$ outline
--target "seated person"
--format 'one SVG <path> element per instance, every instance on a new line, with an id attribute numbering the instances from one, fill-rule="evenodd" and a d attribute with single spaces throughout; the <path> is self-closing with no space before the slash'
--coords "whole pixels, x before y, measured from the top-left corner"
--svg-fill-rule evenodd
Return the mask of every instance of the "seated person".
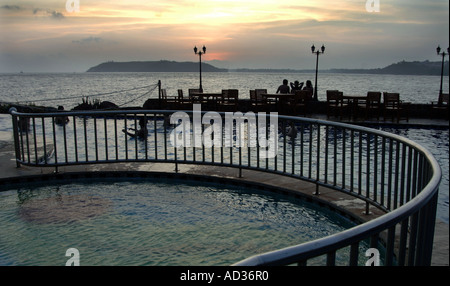
<path id="1" fill-rule="evenodd" d="M 283 84 L 279 86 L 276 92 L 277 93 L 281 93 L 286 94 L 290 93 L 290 89 L 288 85 L 288 81 L 289 80 L 285 79 L 283 80 Z"/>
<path id="2" fill-rule="evenodd" d="M 306 86 L 302 89 L 308 91 L 309 98 L 312 99 L 313 95 L 313 91 L 314 91 L 312 84 L 313 83 L 309 80 L 306 81 Z"/>
<path id="3" fill-rule="evenodd" d="M 302 90 L 302 88 L 304 84 L 304 82 L 298 83 L 300 82 L 296 80 L 293 84 L 292 82 L 290 83 L 291 89 L 291 93 L 295 94 L 295 91 L 300 90 Z"/>
<path id="4" fill-rule="evenodd" d="M 69 118 L 66 116 L 58 116 L 56 117 L 55 118 L 55 123 L 58 125 L 63 125 L 68 123 L 69 122 Z M 60 111 L 60 112 L 64 111 L 64 107 L 62 106 L 58 106 L 58 111 Z"/>
<path id="5" fill-rule="evenodd" d="M 140 130 L 136 130 L 135 128 L 128 128 L 128 130 L 132 130 L 136 132 L 135 133 L 131 133 L 124 129 L 122 131 L 128 135 L 135 138 L 139 138 L 143 139 L 147 138 L 148 134 L 147 123 L 142 117 L 139 121 Z"/>

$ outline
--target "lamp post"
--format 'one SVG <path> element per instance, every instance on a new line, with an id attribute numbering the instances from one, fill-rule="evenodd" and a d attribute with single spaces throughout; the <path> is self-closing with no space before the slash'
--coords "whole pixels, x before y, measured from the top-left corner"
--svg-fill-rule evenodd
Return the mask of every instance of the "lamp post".
<path id="1" fill-rule="evenodd" d="M 317 55 L 316 64 L 315 84 L 314 93 L 314 100 L 316 101 L 318 100 L 317 89 L 317 84 L 318 66 L 319 54 L 323 54 L 325 50 L 325 48 L 323 44 L 321 48 L 322 49 L 315 51 L 315 47 L 313 43 L 313 46 L 311 48 L 312 53 Z"/>
<path id="2" fill-rule="evenodd" d="M 204 45 L 201 51 L 198 51 L 197 47 L 195 45 L 194 50 L 195 54 L 198 54 L 199 56 L 199 62 L 200 70 L 199 68 L 200 74 L 200 87 L 199 85 L 200 92 L 203 92 L 202 83 L 202 74 L 201 59 L 202 55 L 206 53 L 206 48 Z"/>
<path id="3" fill-rule="evenodd" d="M 439 45 L 436 50 L 437 51 L 437 55 L 442 55 L 441 75 L 440 86 L 439 95 L 439 99 L 441 98 L 442 94 L 443 77 L 444 65 L 444 60 L 446 55 L 450 54 L 449 48 L 447 48 L 447 54 L 444 50 L 441 54 L 441 49 Z"/>

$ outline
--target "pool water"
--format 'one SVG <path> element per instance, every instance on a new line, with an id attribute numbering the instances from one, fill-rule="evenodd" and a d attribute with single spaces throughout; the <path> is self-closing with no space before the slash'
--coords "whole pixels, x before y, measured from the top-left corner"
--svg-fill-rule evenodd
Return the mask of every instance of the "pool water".
<path id="1" fill-rule="evenodd" d="M 64 265 L 69 259 L 65 252 L 70 248 L 75 248 L 79 251 L 80 265 L 228 265 L 253 255 L 297 244 L 341 231 L 355 225 L 347 219 L 327 209 L 291 196 L 284 196 L 265 191 L 232 186 L 167 179 L 127 179 L 100 179 L 87 182 L 73 182 L 44 185 L 33 184 L 0 192 L 0 223 L 2 227 L 0 239 L 0 265 Z"/>

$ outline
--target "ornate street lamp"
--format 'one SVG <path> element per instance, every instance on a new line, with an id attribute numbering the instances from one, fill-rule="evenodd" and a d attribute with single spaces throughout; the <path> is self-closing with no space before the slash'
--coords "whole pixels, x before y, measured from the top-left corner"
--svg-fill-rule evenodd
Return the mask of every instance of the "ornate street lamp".
<path id="1" fill-rule="evenodd" d="M 437 55 L 442 55 L 441 75 L 440 87 L 439 94 L 439 98 L 441 98 L 442 92 L 443 78 L 444 64 L 444 60 L 446 55 L 450 54 L 449 48 L 447 48 L 447 54 L 444 50 L 441 54 L 441 49 L 439 45 L 436 50 L 437 51 Z"/>
<path id="2" fill-rule="evenodd" d="M 317 55 L 316 64 L 315 84 L 314 93 L 314 100 L 316 101 L 318 100 L 317 89 L 317 84 L 318 66 L 319 54 L 323 54 L 325 50 L 325 46 L 323 44 L 320 50 L 315 51 L 316 47 L 315 49 L 314 43 L 313 46 L 311 48 L 312 53 Z"/>
<path id="3" fill-rule="evenodd" d="M 206 53 L 206 48 L 207 47 L 203 46 L 202 51 L 198 51 L 197 47 L 195 45 L 194 50 L 195 54 L 198 54 L 199 56 L 199 60 L 200 70 L 199 68 L 200 74 L 200 87 L 199 85 L 200 92 L 203 92 L 202 83 L 202 71 L 201 60 L 201 56 Z"/>

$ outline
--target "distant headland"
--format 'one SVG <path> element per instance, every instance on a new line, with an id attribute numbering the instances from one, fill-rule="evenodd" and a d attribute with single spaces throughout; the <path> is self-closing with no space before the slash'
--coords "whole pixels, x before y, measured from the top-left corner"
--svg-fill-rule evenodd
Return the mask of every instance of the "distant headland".
<path id="1" fill-rule="evenodd" d="M 89 69 L 87 72 L 197 72 L 199 68 L 199 64 L 192 62 L 179 62 L 162 60 L 160 61 L 143 61 L 121 62 L 117 62 L 111 61 L 104 63 L 98 65 Z M 206 63 L 202 63 L 202 71 L 209 72 L 227 72 L 227 69 L 220 69 Z"/>
<path id="2" fill-rule="evenodd" d="M 198 72 L 199 68 L 199 64 L 194 62 L 179 62 L 162 60 L 160 61 L 142 61 L 120 62 L 109 61 L 90 68 L 86 72 Z M 369 69 L 336 69 L 320 70 L 320 72 L 331 73 L 345 73 L 368 74 L 383 74 L 406 75 L 440 75 L 441 71 L 441 62 L 419 61 L 408 62 L 403 61 L 395 63 L 383 68 Z M 265 72 L 288 73 L 306 73 L 315 72 L 315 70 L 276 69 L 249 69 L 245 68 L 237 69 L 227 69 L 219 68 L 207 63 L 202 63 L 202 71 L 207 72 Z M 449 76 L 449 61 L 444 62 L 444 75 Z"/>
<path id="3" fill-rule="evenodd" d="M 419 61 L 415 61 L 411 62 L 401 61 L 402 62 L 395 63 L 383 68 L 373 69 L 332 69 L 328 72 L 343 73 L 355 73 L 378 74 L 382 74 L 405 75 L 441 75 L 441 70 L 442 62 Z M 444 62 L 444 75 L 449 75 L 449 61 Z"/>

